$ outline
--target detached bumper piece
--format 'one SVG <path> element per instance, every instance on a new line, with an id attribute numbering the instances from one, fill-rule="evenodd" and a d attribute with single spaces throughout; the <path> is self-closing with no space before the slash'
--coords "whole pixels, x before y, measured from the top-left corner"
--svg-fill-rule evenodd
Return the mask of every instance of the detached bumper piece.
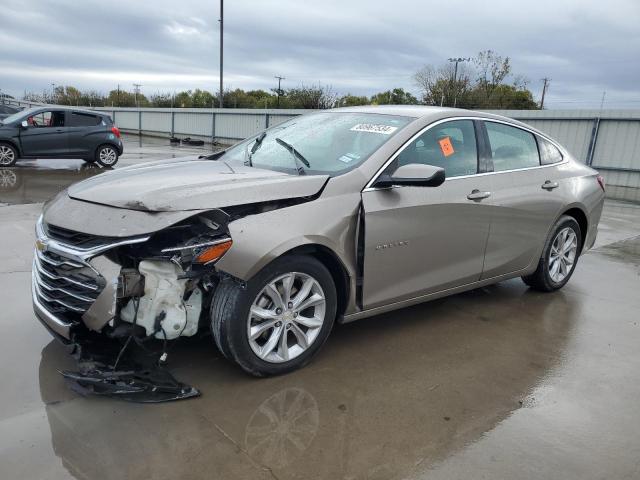
<path id="1" fill-rule="evenodd" d="M 105 396 L 140 403 L 158 403 L 190 398 L 200 396 L 200 391 L 175 379 L 169 371 L 142 352 L 126 353 L 137 344 L 123 349 L 121 343 L 104 339 L 92 339 L 76 345 L 76 356 L 80 371 L 60 371 L 70 389 L 84 396 L 92 395 Z M 121 349 L 126 352 L 119 358 Z"/>
<path id="2" fill-rule="evenodd" d="M 116 371 L 106 368 L 95 368 L 82 372 L 61 371 L 61 373 L 69 387 L 74 391 L 84 396 L 92 394 L 111 397 L 133 402 L 144 403 L 158 403 L 200 396 L 200 391 L 188 385 L 179 382 L 165 369 L 157 366 L 154 370 L 134 371 Z"/>

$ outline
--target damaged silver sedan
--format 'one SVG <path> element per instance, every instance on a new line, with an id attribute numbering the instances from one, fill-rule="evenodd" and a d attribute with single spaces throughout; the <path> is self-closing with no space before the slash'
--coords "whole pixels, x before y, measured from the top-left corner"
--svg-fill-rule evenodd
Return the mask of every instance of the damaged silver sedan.
<path id="1" fill-rule="evenodd" d="M 138 165 L 109 172 L 73 185 L 49 202 L 38 222 L 33 274 L 33 302 L 37 316 L 54 335 L 86 352 L 104 340 L 114 344 L 101 369 L 67 376 L 91 390 L 130 393 L 164 387 L 168 397 L 192 396 L 194 390 L 177 382 L 141 378 L 132 362 L 126 369 L 126 351 L 158 344 L 160 360 L 166 359 L 167 343 L 209 331 L 221 353 L 252 375 L 262 376 L 286 373 L 307 363 L 325 342 L 335 321 L 346 322 L 519 276 L 531 287 L 548 292 L 560 288 L 570 279 L 580 254 L 594 244 L 605 188 L 597 172 L 572 159 L 569 153 L 546 135 L 514 120 L 478 112 L 428 107 L 357 107 L 316 113 L 292 119 L 209 157 L 181 159 Z M 129 375 L 107 375 L 125 369 Z"/>

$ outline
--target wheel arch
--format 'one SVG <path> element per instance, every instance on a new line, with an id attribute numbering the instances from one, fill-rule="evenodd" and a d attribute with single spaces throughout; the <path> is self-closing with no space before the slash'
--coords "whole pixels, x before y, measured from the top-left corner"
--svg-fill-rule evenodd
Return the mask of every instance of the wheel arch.
<path id="1" fill-rule="evenodd" d="M 299 254 L 312 256 L 322 263 L 329 271 L 333 279 L 336 288 L 337 302 L 337 316 L 341 317 L 344 313 L 348 304 L 350 296 L 350 278 L 345 266 L 337 254 L 327 246 L 315 243 L 308 243 L 293 248 L 283 253 L 280 257 Z"/>
<path id="2" fill-rule="evenodd" d="M 588 218 L 584 210 L 578 206 L 574 205 L 567 209 L 562 212 L 558 218 L 563 215 L 569 216 L 575 219 L 580 227 L 581 241 L 580 253 L 581 253 L 585 243 L 587 236 L 588 229 L 589 225 Z"/>
<path id="3" fill-rule="evenodd" d="M 267 254 L 262 256 L 258 262 L 252 263 L 250 268 L 245 273 L 240 280 L 247 281 L 254 277 L 257 273 L 282 257 L 293 255 L 308 255 L 320 261 L 329 271 L 335 284 L 337 297 L 337 316 L 341 317 L 347 309 L 351 294 L 351 276 L 344 262 L 331 246 L 321 243 L 320 239 L 313 240 L 306 238 L 299 238 L 280 245 Z M 223 268 L 228 265 L 222 263 L 220 270 L 237 278 L 237 272 L 232 268 Z"/>
<path id="4" fill-rule="evenodd" d="M 22 152 L 20 146 L 17 142 L 12 139 L 2 139 L 1 141 L 0 139 L 0 144 L 7 144 L 11 146 L 17 150 L 18 156 L 22 156 Z"/>

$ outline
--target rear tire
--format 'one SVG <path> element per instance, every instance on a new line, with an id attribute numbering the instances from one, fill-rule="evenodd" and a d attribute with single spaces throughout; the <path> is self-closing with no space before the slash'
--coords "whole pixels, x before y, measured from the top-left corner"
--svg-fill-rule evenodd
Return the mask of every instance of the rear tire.
<path id="1" fill-rule="evenodd" d="M 533 289 L 546 292 L 554 291 L 563 287 L 570 279 L 575 269 L 582 246 L 582 238 L 580 226 L 573 217 L 562 215 L 552 228 L 538 263 L 536 271 L 529 275 L 522 277 L 523 282 Z"/>
<path id="2" fill-rule="evenodd" d="M 15 165 L 18 159 L 18 152 L 16 148 L 12 145 L 8 143 L 0 143 L 0 167 L 9 167 Z"/>
<path id="3" fill-rule="evenodd" d="M 96 151 L 95 160 L 96 162 L 105 167 L 111 167 L 115 166 L 118 161 L 119 155 L 118 150 L 114 146 L 109 144 L 105 144 L 100 146 Z"/>
<path id="4" fill-rule="evenodd" d="M 260 377 L 287 373 L 306 365 L 323 345 L 331 330 L 336 316 L 337 300 L 334 282 L 327 268 L 317 260 L 309 256 L 293 255 L 275 260 L 256 275 L 243 286 L 233 279 L 224 279 L 218 286 L 213 298 L 211 308 L 211 328 L 216 345 L 225 357 L 234 361 L 249 374 Z"/>

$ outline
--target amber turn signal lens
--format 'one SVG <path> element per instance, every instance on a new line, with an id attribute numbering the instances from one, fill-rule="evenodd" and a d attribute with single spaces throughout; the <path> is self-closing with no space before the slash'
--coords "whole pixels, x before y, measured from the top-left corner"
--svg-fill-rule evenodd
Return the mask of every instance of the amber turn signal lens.
<path id="1" fill-rule="evenodd" d="M 212 246 L 207 248 L 195 258 L 195 263 L 201 263 L 203 264 L 218 260 L 220 258 L 227 252 L 232 245 L 232 240 L 228 240 L 221 243 Z"/>

